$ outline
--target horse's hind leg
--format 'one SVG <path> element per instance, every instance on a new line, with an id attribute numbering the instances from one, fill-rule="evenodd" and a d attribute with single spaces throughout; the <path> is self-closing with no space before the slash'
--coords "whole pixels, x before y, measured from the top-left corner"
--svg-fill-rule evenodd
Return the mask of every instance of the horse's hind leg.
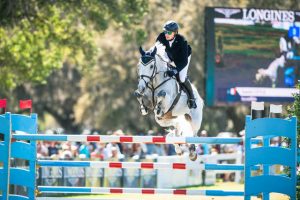
<path id="1" fill-rule="evenodd" d="M 176 127 L 175 126 L 173 130 L 171 129 L 167 135 L 167 137 L 178 137 L 178 131 Z M 181 155 L 183 154 L 183 150 L 181 149 L 181 145 L 179 144 L 174 144 L 174 148 L 177 155 Z"/>
<path id="2" fill-rule="evenodd" d="M 190 121 L 193 133 L 193 137 L 197 137 L 198 135 L 198 131 L 200 130 L 202 121 L 202 116 L 203 102 L 202 102 L 199 97 L 197 103 L 198 106 L 196 110 L 192 111 L 192 116 L 191 121 Z M 190 160 L 195 161 L 197 159 L 197 155 L 196 148 L 195 144 L 190 144 L 189 147 L 189 156 Z"/>
<path id="3" fill-rule="evenodd" d="M 191 161 L 195 161 L 197 158 L 197 156 L 195 144 L 190 144 L 189 147 L 189 157 Z"/>
<path id="4" fill-rule="evenodd" d="M 182 155 L 183 153 L 182 145 L 180 144 L 174 144 L 176 154 L 178 155 Z M 177 135 L 176 137 L 178 137 Z"/>
<path id="5" fill-rule="evenodd" d="M 202 122 L 202 118 L 203 112 L 202 113 L 203 106 L 203 102 L 200 101 L 200 99 L 197 99 L 197 105 L 198 105 L 197 109 L 191 111 L 191 121 L 190 121 L 193 132 L 193 136 L 196 137 L 198 136 L 198 131 L 200 130 Z"/>
<path id="6" fill-rule="evenodd" d="M 193 133 L 193 137 L 197 137 L 199 135 L 197 135 L 201 125 L 201 120 L 203 120 L 198 118 L 198 121 L 191 121 L 191 125 Z M 197 158 L 196 148 L 195 144 L 190 144 L 188 145 L 189 149 L 189 156 L 190 160 L 195 161 Z M 202 119 L 202 116 L 198 116 L 201 117 Z"/>
<path id="7" fill-rule="evenodd" d="M 178 155 L 182 155 L 183 154 L 183 150 L 182 150 L 180 145 L 178 144 L 174 144 L 176 154 Z"/>

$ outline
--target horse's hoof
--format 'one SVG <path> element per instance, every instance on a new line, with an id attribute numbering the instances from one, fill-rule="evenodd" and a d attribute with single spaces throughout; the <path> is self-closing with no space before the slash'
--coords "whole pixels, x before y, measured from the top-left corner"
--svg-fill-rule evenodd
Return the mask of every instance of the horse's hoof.
<path id="1" fill-rule="evenodd" d="M 175 149 L 175 151 L 177 155 L 182 155 L 183 153 L 183 152 L 180 146 L 179 145 L 177 146 L 176 144 Z"/>
<path id="2" fill-rule="evenodd" d="M 141 106 L 140 109 L 141 114 L 143 115 L 147 115 L 148 113 L 147 107 L 146 109 L 144 106 Z"/>
<path id="3" fill-rule="evenodd" d="M 134 96 L 138 98 L 144 97 L 142 96 L 144 95 L 137 90 L 134 92 Z"/>
<path id="4" fill-rule="evenodd" d="M 191 144 L 189 147 L 189 151 L 191 152 L 195 152 L 196 151 L 196 147 L 195 144 Z"/>
<path id="5" fill-rule="evenodd" d="M 174 132 L 170 132 L 165 136 L 170 137 L 175 137 Z"/>
<path id="6" fill-rule="evenodd" d="M 148 114 L 148 112 L 143 109 L 142 111 L 141 109 L 141 114 L 144 116 Z"/>
<path id="7" fill-rule="evenodd" d="M 197 153 L 195 152 L 190 152 L 189 155 L 189 157 L 191 161 L 195 161 L 197 158 Z"/>

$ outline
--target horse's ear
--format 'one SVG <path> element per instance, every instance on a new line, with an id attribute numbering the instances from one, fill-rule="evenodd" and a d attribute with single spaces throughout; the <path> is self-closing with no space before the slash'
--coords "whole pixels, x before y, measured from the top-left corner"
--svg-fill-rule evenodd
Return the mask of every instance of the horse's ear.
<path id="1" fill-rule="evenodd" d="M 157 50 L 156 46 L 152 52 L 151 51 L 151 56 L 154 57 L 157 51 Z"/>
<path id="2" fill-rule="evenodd" d="M 143 50 L 141 46 L 140 45 L 139 50 L 141 55 L 144 56 L 145 55 L 145 51 Z"/>

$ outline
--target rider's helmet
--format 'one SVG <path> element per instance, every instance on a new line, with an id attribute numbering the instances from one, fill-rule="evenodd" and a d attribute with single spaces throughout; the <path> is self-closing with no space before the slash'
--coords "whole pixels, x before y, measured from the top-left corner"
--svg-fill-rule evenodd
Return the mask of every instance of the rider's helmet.
<path id="1" fill-rule="evenodd" d="M 165 31 L 167 31 L 178 32 L 179 26 L 177 22 L 173 21 L 168 21 L 164 24 L 163 29 Z"/>

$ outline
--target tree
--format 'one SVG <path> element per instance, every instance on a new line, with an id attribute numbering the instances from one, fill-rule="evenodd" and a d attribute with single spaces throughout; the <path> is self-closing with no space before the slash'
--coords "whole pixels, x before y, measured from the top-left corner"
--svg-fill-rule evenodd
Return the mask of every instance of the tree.
<path id="1" fill-rule="evenodd" d="M 69 132 L 79 131 L 80 126 L 75 123 L 74 114 L 74 106 L 82 93 L 80 86 L 80 80 L 85 73 L 88 77 L 89 72 L 97 62 L 98 57 L 101 50 L 97 41 L 104 33 L 108 27 L 113 27 L 123 34 L 135 33 L 135 25 L 139 23 L 147 10 L 148 0 L 132 0 L 112 1 L 108 0 L 56 1 L 15 1 L 5 0 L 0 2 L 0 96 L 10 97 L 10 108 L 18 102 L 12 102 L 13 100 L 28 98 L 33 99 L 33 110 L 39 114 L 39 118 L 42 119 L 45 113 L 51 114 L 64 129 Z"/>
<path id="2" fill-rule="evenodd" d="M 300 88 L 300 84 L 299 81 L 297 85 L 296 86 L 297 90 L 298 88 L 298 93 L 293 94 L 295 100 L 292 105 L 291 104 L 288 108 L 288 111 L 289 115 L 298 117 L 297 118 L 297 144 L 299 144 L 300 140 L 300 92 L 299 94 Z M 297 199 L 299 199 L 300 197 L 300 189 L 299 182 L 297 182 Z M 297 177 L 298 181 L 300 179 L 300 175 L 298 173 Z"/>
<path id="3" fill-rule="evenodd" d="M 15 90 L 16 99 L 32 99 L 33 103 L 33 112 L 38 113 L 39 117 L 39 120 L 43 120 L 45 115 L 46 114 L 50 114 L 55 120 L 67 133 L 71 133 L 76 134 L 80 129 L 80 125 L 75 122 L 74 111 L 74 106 L 77 102 L 78 99 L 82 94 L 80 86 L 80 82 L 82 75 L 79 70 L 75 66 L 65 62 L 62 68 L 51 73 L 51 74 L 46 80 L 48 84 L 31 85 L 33 84 L 23 84 L 22 86 L 18 86 Z"/>
<path id="4" fill-rule="evenodd" d="M 0 76 L 1 83 L 0 90 L 4 93 L 20 84 L 29 82 L 44 83 L 51 72 L 62 67 L 63 62 L 67 60 L 80 68 L 84 68 L 94 65 L 97 52 L 97 48 L 93 40 L 94 37 L 108 28 L 112 23 L 119 27 L 123 27 L 127 28 L 139 22 L 142 15 L 146 12 L 147 6 L 147 0 L 132 0 L 112 1 L 108 0 L 56 1 L 20 1 L 2 0 L 0 3 Z"/>

